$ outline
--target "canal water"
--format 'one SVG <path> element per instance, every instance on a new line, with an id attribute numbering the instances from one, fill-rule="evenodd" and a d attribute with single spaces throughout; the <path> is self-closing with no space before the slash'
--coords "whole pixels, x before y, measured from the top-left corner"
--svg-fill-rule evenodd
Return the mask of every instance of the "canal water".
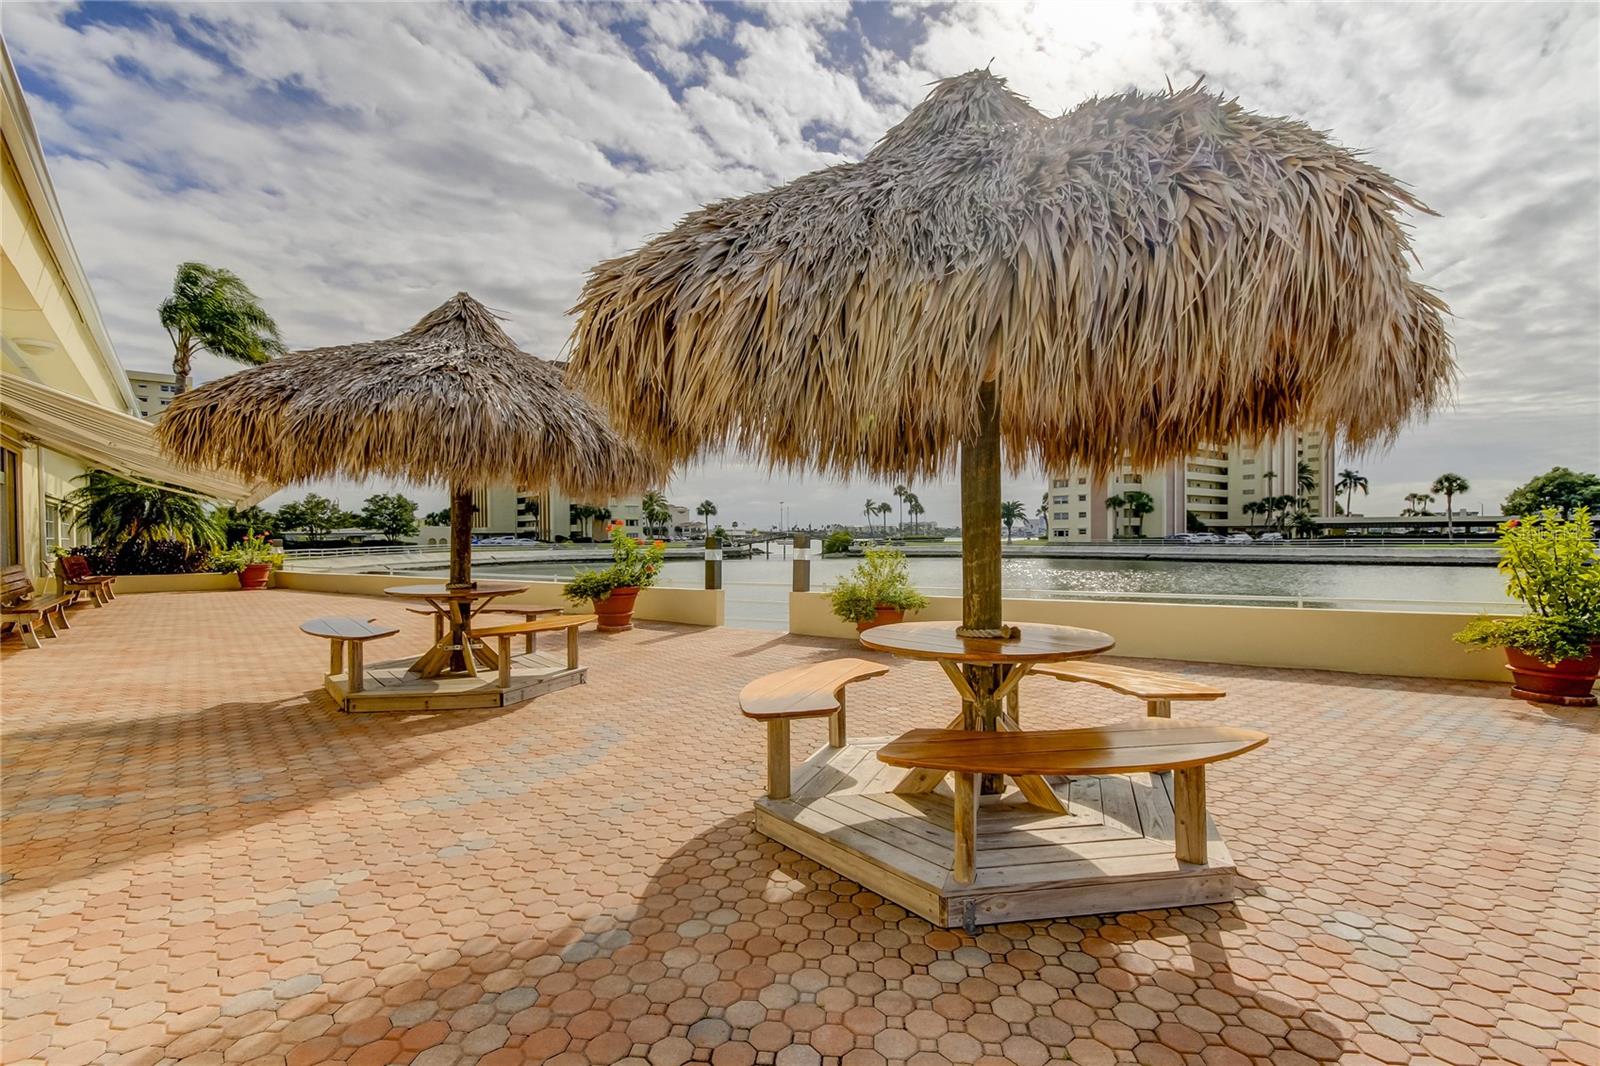
<path id="1" fill-rule="evenodd" d="M 1276 603 L 1287 600 L 1313 607 L 1346 607 L 1358 609 L 1480 611 L 1507 604 L 1502 576 L 1488 566 L 1434 566 L 1087 559 L 1011 558 L 1004 561 L 1003 583 L 1007 594 L 1016 596 L 1136 599 L 1179 602 L 1240 603 Z M 784 628 L 793 564 L 781 558 L 728 559 L 724 564 L 727 625 L 757 628 Z M 956 558 L 912 558 L 907 561 L 915 585 L 932 596 L 960 594 L 960 561 Z M 474 568 L 480 575 L 567 578 L 587 564 L 530 562 L 480 565 Z M 701 588 L 705 564 L 695 560 L 667 561 L 662 584 Z M 831 558 L 812 561 L 812 589 L 823 592 L 855 565 L 855 559 Z"/>

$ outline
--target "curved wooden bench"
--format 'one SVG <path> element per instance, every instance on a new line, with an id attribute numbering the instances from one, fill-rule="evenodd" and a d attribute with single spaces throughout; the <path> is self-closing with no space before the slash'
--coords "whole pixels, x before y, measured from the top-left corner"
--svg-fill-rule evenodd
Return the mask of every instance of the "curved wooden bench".
<path id="1" fill-rule="evenodd" d="M 500 688 L 510 687 L 512 657 L 509 644 L 514 636 L 523 635 L 528 639 L 528 651 L 532 650 L 533 635 L 540 632 L 565 630 L 567 635 L 567 669 L 576 669 L 579 664 L 577 635 L 582 625 L 598 621 L 595 614 L 559 615 L 554 617 L 527 619 L 522 622 L 488 627 L 473 627 L 468 635 L 474 639 L 496 638 L 497 644 L 495 664 L 498 671 Z M 560 610 L 540 608 L 541 611 Z"/>
<path id="2" fill-rule="evenodd" d="M 326 617 L 308 620 L 298 627 L 307 634 L 330 640 L 330 660 L 329 677 L 343 670 L 347 678 L 347 691 L 352 694 L 362 692 L 364 684 L 364 642 L 394 635 L 399 632 L 397 627 L 376 625 L 374 620 L 340 617 Z M 348 646 L 348 662 L 342 654 Z"/>
<path id="3" fill-rule="evenodd" d="M 953 773 L 955 782 L 953 875 L 956 881 L 969 885 L 975 876 L 976 849 L 977 781 L 983 774 L 1088 776 L 1174 770 L 1175 855 L 1181 862 L 1203 864 L 1206 860 L 1205 765 L 1240 755 L 1266 744 L 1268 736 L 1257 731 L 1154 719 L 1098 728 L 1023 732 L 1004 732 L 920 729 L 905 733 L 879 750 L 878 758 L 888 765 Z"/>
<path id="4" fill-rule="evenodd" d="M 776 800 L 790 796 L 790 722 L 795 719 L 821 717 L 829 718 L 829 747 L 842 747 L 846 741 L 845 689 L 848 684 L 886 674 L 889 667 L 854 657 L 804 665 L 766 675 L 747 684 L 739 693 L 740 710 L 746 717 L 767 723 L 768 736 L 768 796 Z"/>
<path id="5" fill-rule="evenodd" d="M 1144 670 L 1095 661 L 1070 661 L 1033 667 L 1032 673 L 1068 682 L 1085 682 L 1147 701 L 1147 716 L 1154 718 L 1171 718 L 1171 700 L 1213 700 L 1223 698 L 1227 692 L 1203 683 Z"/>

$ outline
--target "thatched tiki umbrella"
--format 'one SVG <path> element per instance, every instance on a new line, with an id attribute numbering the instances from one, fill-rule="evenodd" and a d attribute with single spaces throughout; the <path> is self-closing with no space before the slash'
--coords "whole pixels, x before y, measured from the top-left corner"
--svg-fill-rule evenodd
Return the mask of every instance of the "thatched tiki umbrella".
<path id="1" fill-rule="evenodd" d="M 561 366 L 520 351 L 484 305 L 460 292 L 401 335 L 382 340 L 302 351 L 201 386 L 176 398 L 155 427 L 164 451 L 189 464 L 227 468 L 280 485 L 337 476 L 357 478 L 379 475 L 449 486 L 451 506 L 450 586 L 471 587 L 472 486 L 485 484 L 538 485 L 554 482 L 573 495 L 609 495 L 640 488 L 661 475 L 641 451 L 621 439 L 594 405 L 564 385 Z"/>
<path id="2" fill-rule="evenodd" d="M 1076 463 L 1103 474 L 1124 461 L 1154 467 L 1208 442 L 1260 439 L 1286 426 L 1325 427 L 1357 446 L 1384 439 L 1447 394 L 1454 370 L 1439 298 L 1409 277 L 1402 208 L 1424 209 L 1396 180 L 1299 122 L 1257 115 L 1201 89 L 1095 98 L 1057 119 L 1039 113 L 987 71 L 944 80 L 859 163 L 834 166 L 763 193 L 710 204 L 634 252 L 594 267 L 581 294 L 569 373 L 623 428 L 675 461 L 727 445 L 785 467 L 925 480 L 957 464 L 961 470 L 965 633 L 1000 635 L 1000 465 L 1057 471 Z"/>

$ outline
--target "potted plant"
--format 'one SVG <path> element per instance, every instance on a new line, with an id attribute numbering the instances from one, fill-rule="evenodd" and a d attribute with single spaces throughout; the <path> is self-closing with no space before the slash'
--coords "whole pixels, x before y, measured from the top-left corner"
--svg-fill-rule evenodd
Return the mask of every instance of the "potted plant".
<path id="1" fill-rule="evenodd" d="M 1600 564 L 1588 509 L 1578 507 L 1567 520 L 1553 508 L 1536 515 L 1510 520 L 1501 526 L 1498 569 L 1507 577 L 1507 593 L 1525 603 L 1529 613 L 1515 618 L 1478 618 L 1454 636 L 1457 641 L 1468 646 L 1504 648 L 1514 680 L 1513 695 L 1533 701 L 1571 706 L 1596 706 L 1593 688 L 1600 669 Z"/>
<path id="2" fill-rule="evenodd" d="M 614 561 L 607 569 L 583 571 L 564 586 L 564 595 L 574 603 L 591 602 L 598 619 L 598 630 L 602 632 L 619 632 L 632 629 L 631 620 L 639 588 L 652 586 L 658 578 L 665 553 L 665 544 L 658 539 L 647 546 L 627 534 L 619 521 L 608 526 Z"/>
<path id="3" fill-rule="evenodd" d="M 271 569 L 281 558 L 281 553 L 268 540 L 268 533 L 264 531 L 260 534 L 249 533 L 237 544 L 211 557 L 215 571 L 236 573 L 242 589 L 257 589 L 266 588 Z"/>
<path id="4" fill-rule="evenodd" d="M 898 550 L 887 548 L 869 548 L 852 572 L 835 584 L 830 595 L 833 613 L 842 620 L 855 623 L 858 632 L 877 626 L 902 621 L 906 611 L 927 607 L 927 600 L 911 586 L 905 555 Z"/>

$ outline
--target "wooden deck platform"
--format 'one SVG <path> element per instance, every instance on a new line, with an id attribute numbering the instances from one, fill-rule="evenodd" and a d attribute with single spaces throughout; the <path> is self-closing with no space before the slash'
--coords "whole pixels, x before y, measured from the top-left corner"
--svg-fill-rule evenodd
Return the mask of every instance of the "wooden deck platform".
<path id="1" fill-rule="evenodd" d="M 952 843 L 950 783 L 927 795 L 899 796 L 890 791 L 907 771 L 879 763 L 875 753 L 890 737 L 859 739 L 839 748 L 822 748 L 794 771 L 792 796 L 786 800 L 757 799 L 757 830 L 940 926 L 954 927 L 1221 902 L 1233 898 L 1234 864 L 1213 823 L 1207 822 L 1208 860 L 1203 866 L 1179 862 L 1174 855 L 1171 774 L 1152 774 L 1046 779 L 1069 808 L 1065 817 L 1027 805 L 1014 787 L 1004 796 L 985 797 L 979 815 L 976 881 L 960 886 L 950 876 Z"/>
<path id="2" fill-rule="evenodd" d="M 497 671 L 481 669 L 476 677 L 445 676 L 424 679 L 405 673 L 414 659 L 399 659 L 366 665 L 362 691 L 350 695 L 345 673 L 327 676 L 324 687 L 344 711 L 353 712 L 491 709 L 515 705 L 550 692 L 584 683 L 588 667 L 568 668 L 564 655 L 537 652 L 514 654 L 510 687 L 499 688 Z"/>

